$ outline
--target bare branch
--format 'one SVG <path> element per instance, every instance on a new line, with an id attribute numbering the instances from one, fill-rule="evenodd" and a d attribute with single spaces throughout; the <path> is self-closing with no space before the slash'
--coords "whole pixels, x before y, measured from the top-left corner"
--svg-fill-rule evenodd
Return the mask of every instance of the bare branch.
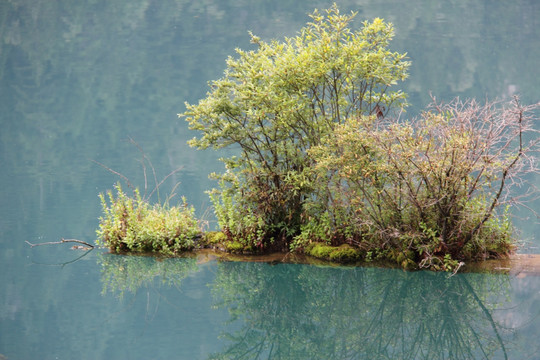
<path id="1" fill-rule="evenodd" d="M 127 186 L 133 190 L 135 192 L 136 189 L 132 184 L 127 177 L 120 173 L 95 160 L 92 159 L 91 161 L 99 165 L 110 172 L 120 177 L 126 182 Z"/>
<path id="2" fill-rule="evenodd" d="M 160 186 L 171 176 L 175 174 L 183 169 L 183 166 L 181 166 L 171 172 L 166 176 L 158 183 L 156 185 L 153 191 L 148 195 L 147 199 L 149 199 L 153 194 L 155 192 L 159 189 L 159 185 Z"/>
<path id="3" fill-rule="evenodd" d="M 29 241 L 24 241 L 32 247 L 46 245 L 53 245 L 67 243 L 79 243 L 87 246 L 93 249 L 94 245 L 87 243 L 87 242 L 75 239 L 66 239 L 62 238 L 61 241 L 51 242 L 47 242 L 35 244 L 30 243 Z"/>

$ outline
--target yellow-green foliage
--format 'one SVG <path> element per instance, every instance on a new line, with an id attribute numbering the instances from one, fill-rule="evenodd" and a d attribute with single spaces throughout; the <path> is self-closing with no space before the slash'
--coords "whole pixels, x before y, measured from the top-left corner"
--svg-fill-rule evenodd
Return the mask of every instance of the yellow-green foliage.
<path id="1" fill-rule="evenodd" d="M 346 244 L 344 244 L 338 247 L 332 246 L 322 243 L 312 243 L 305 248 L 305 254 L 318 258 L 338 262 L 344 263 L 353 262 L 361 260 L 362 256 L 361 251 L 350 246 Z"/>
<path id="2" fill-rule="evenodd" d="M 171 255 L 195 248 L 195 240 L 200 234 L 198 223 L 194 215 L 194 209 L 186 204 L 184 198 L 181 206 L 173 206 L 157 204 L 151 205 L 142 199 L 137 189 L 132 197 L 127 196 L 123 191 L 119 183 L 115 187 L 117 191 L 116 198 L 111 190 L 106 195 L 100 194 L 103 212 L 97 232 L 99 245 L 108 246 L 112 251 L 155 252 Z"/>
<path id="3" fill-rule="evenodd" d="M 200 134 L 188 144 L 201 149 L 235 146 L 239 155 L 224 159 L 226 172 L 212 176 L 219 180 L 219 188 L 209 191 L 216 215 L 223 232 L 205 236 L 204 243 L 222 243 L 227 251 L 236 252 L 304 249 L 307 254 L 332 261 L 349 262 L 361 259 L 392 261 L 407 269 L 415 267 L 451 271 L 460 267 L 460 262 L 508 255 L 514 249 L 512 223 L 504 210 L 505 200 L 513 198 L 507 191 L 508 184 L 521 184 L 526 174 L 536 173 L 534 158 L 529 154 L 538 151 L 538 142 L 523 143 L 534 131 L 530 120 L 540 104 L 523 107 L 516 98 L 511 104 L 462 102 L 458 99 L 448 104 L 434 103 L 415 119 L 405 119 L 396 114 L 407 104 L 405 94 L 393 86 L 409 77 L 406 54 L 391 51 L 389 45 L 394 35 L 393 25 L 377 18 L 353 31 L 349 25 L 356 14 L 342 15 L 336 4 L 324 12 L 314 11 L 311 21 L 294 37 L 267 42 L 253 35 L 250 40 L 257 46 L 251 51 L 237 50 L 237 56 L 228 58 L 224 77 L 212 82 L 207 97 L 196 104 L 186 104 L 185 116 L 190 128 Z M 101 196 L 104 212 L 98 232 L 101 242 L 116 251 L 155 251 L 171 254 L 194 248 L 194 236 L 201 236 L 191 207 L 150 206 L 137 195 L 129 199 L 118 186 L 118 195 Z M 323 243 L 352 244 L 332 247 Z"/>
<path id="4" fill-rule="evenodd" d="M 244 246 L 242 243 L 235 241 L 230 242 L 226 243 L 226 250 L 232 253 L 240 253 L 244 251 Z"/>
<path id="5" fill-rule="evenodd" d="M 343 244 L 336 249 L 330 253 L 329 257 L 331 261 L 345 262 L 349 262 L 358 261 L 360 258 L 360 250 L 353 248 L 346 244 Z"/>
<path id="6" fill-rule="evenodd" d="M 336 239 L 345 239 L 379 258 L 394 261 L 404 268 L 411 268 L 415 262 L 418 266 L 438 270 L 455 269 L 461 261 L 477 260 L 508 255 L 514 250 L 513 229 L 504 201 L 508 198 L 507 184 L 523 181 L 516 178 L 534 171 L 527 154 L 533 147 L 525 147 L 522 142 L 523 135 L 531 130 L 528 113 L 539 106 L 523 107 L 517 99 L 508 104 L 488 103 L 482 105 L 473 100 L 464 103 L 458 100 L 445 104 L 432 104 L 430 110 L 411 120 L 361 116 L 351 117 L 335 128 L 333 134 L 307 152 L 315 159 L 312 169 L 319 174 L 314 186 L 324 196 L 307 198 L 306 204 L 312 224 L 303 227 L 310 235 L 319 233 L 319 238 L 337 243 Z M 403 256 L 393 256 L 391 249 L 401 252 Z M 296 237 L 305 242 L 306 236 Z M 329 200 L 321 204 L 320 198 Z M 414 256 L 404 256 L 411 251 Z"/>
<path id="7" fill-rule="evenodd" d="M 203 239 L 205 245 L 214 245 L 225 242 L 227 239 L 227 237 L 223 232 L 219 231 L 212 231 L 205 233 Z"/>
<path id="8" fill-rule="evenodd" d="M 335 247 L 321 243 L 312 243 L 305 249 L 305 253 L 311 256 L 324 259 L 328 259 L 330 254 L 335 248 Z"/>

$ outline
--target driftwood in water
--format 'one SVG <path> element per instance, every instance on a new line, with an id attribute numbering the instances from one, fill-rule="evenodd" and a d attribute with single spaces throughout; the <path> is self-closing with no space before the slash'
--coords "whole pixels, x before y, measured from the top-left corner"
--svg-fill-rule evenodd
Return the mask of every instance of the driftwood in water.
<path id="1" fill-rule="evenodd" d="M 33 244 L 27 241 L 24 241 L 32 247 L 46 245 L 52 245 L 66 243 L 79 243 L 87 246 L 88 247 L 82 246 L 73 246 L 72 249 L 77 250 L 79 249 L 84 250 L 89 250 L 94 248 L 94 245 L 87 243 L 87 242 L 75 239 L 66 239 L 62 238 L 61 241 L 51 242 L 47 242 L 43 243 Z"/>

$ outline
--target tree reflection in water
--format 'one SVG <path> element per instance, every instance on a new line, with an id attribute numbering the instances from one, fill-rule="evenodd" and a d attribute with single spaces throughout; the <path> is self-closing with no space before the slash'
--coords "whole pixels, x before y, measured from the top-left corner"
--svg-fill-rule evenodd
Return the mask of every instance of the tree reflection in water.
<path id="1" fill-rule="evenodd" d="M 229 322 L 221 325 L 221 329 L 232 329 L 222 335 L 227 342 L 223 351 L 213 354 L 209 359 L 506 359 L 512 329 L 501 326 L 493 316 L 495 310 L 502 309 L 507 295 L 511 292 L 510 276 L 505 275 L 483 274 L 458 274 L 450 277 L 447 273 L 423 272 L 407 272 L 391 269 L 351 267 L 322 267 L 313 265 L 242 262 L 218 262 L 213 268 L 215 279 L 209 285 L 213 294 L 216 307 L 229 310 Z M 103 292 L 111 292 L 121 298 L 126 291 L 134 293 L 140 288 L 161 285 L 181 290 L 183 279 L 200 270 L 195 258 L 171 259 L 103 254 L 101 258 Z"/>
<path id="2" fill-rule="evenodd" d="M 218 306 L 228 308 L 231 315 L 230 321 L 241 320 L 241 329 L 224 335 L 231 343 L 224 352 L 212 355 L 212 359 L 405 359 L 479 359 L 508 358 L 504 338 L 509 333 L 492 318 L 492 311 L 502 305 L 490 302 L 501 297 L 490 299 L 484 294 L 506 294 L 509 288 L 509 278 L 503 275 L 461 274 L 450 277 L 446 273 L 416 272 L 412 273 L 399 270 L 367 268 L 325 268 L 301 265 L 276 265 L 245 263 L 221 263 L 213 289 Z"/>

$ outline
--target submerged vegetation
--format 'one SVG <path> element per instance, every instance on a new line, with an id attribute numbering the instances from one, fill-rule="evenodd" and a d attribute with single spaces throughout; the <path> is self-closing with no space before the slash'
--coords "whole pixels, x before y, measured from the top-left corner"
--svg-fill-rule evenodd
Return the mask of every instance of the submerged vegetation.
<path id="1" fill-rule="evenodd" d="M 196 105 L 188 104 L 184 117 L 201 136 L 189 142 L 198 149 L 233 147 L 239 149 L 238 155 L 223 159 L 226 173 L 211 175 L 220 182 L 209 194 L 222 232 L 203 234 L 191 208 L 184 203 L 178 207 L 151 205 L 136 192 L 130 198 L 117 186 L 118 195 L 101 195 L 104 213 L 98 232 L 100 243 L 116 251 L 152 251 L 173 255 L 196 247 L 215 246 L 233 253 L 257 253 L 273 251 L 297 251 L 328 260 L 344 262 L 379 260 L 391 261 L 403 267 L 455 271 L 466 261 L 508 256 L 515 249 L 514 232 L 508 210 L 520 200 L 508 194 L 514 185 L 523 185 L 527 174 L 536 171 L 533 157 L 538 147 L 530 115 L 540 105 L 522 106 L 517 97 L 509 103 L 454 100 L 446 105 L 435 101 L 415 120 L 402 119 L 407 96 L 394 86 L 408 77 L 406 54 L 389 51 L 389 44 L 394 34 L 392 25 L 380 19 L 364 22 L 360 30 L 354 31 L 348 27 L 356 14 L 342 15 L 335 5 L 323 14 L 315 10 L 311 21 L 297 36 L 281 42 L 266 42 L 252 34 L 251 39 L 257 49 L 249 51 L 237 50 L 238 58 L 228 58 L 224 77 L 211 83 L 211 92 Z"/>

